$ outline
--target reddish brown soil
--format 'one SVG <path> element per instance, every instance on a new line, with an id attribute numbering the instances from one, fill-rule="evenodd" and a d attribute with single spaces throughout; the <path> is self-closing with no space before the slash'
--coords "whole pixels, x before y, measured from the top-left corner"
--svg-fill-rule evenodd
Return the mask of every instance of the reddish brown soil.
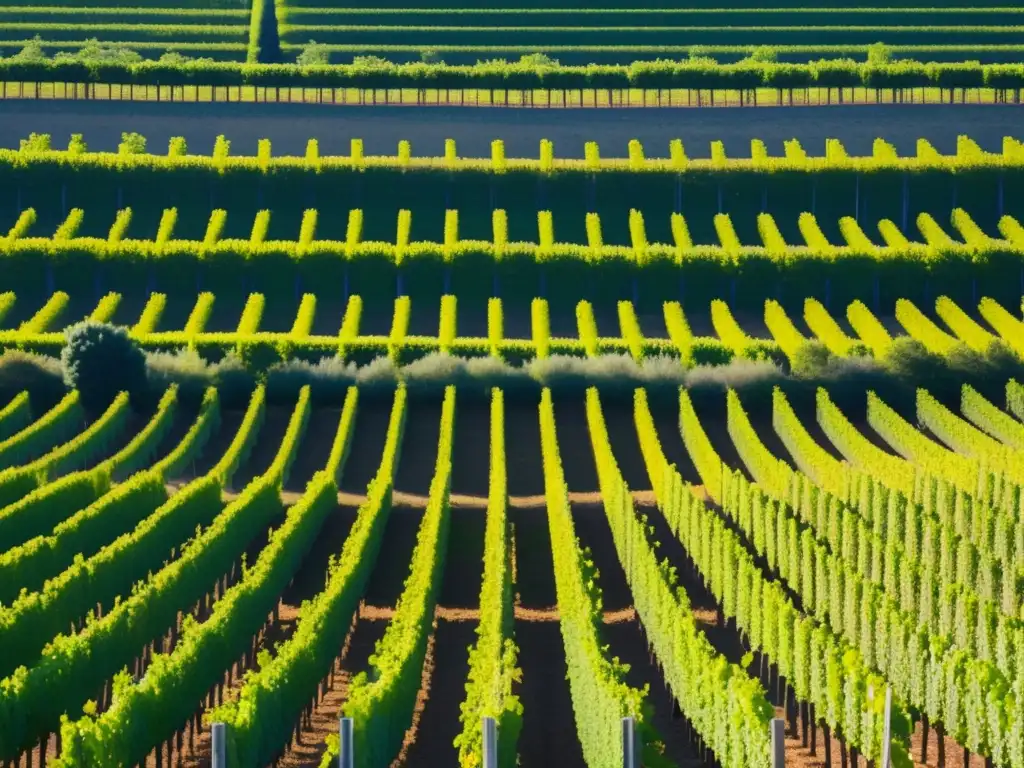
<path id="1" fill-rule="evenodd" d="M 618 556 L 600 497 L 588 502 L 572 501 L 573 523 L 580 546 L 590 554 L 590 558 L 597 570 L 597 581 L 601 590 L 604 611 L 619 613 L 624 619 L 615 623 L 605 623 L 600 638 L 609 646 L 608 655 L 628 665 L 627 682 L 638 689 L 647 685 L 651 694 L 648 700 L 652 705 L 652 725 L 658 732 L 663 744 L 665 756 L 679 765 L 696 764 L 696 757 L 690 748 L 679 724 L 672 721 L 673 705 L 665 706 L 661 694 L 665 689 L 664 679 L 641 633 L 640 621 L 633 607 L 633 597 Z M 572 402 L 556 405 L 556 415 L 560 446 L 568 485 L 574 491 L 578 489 L 573 480 L 577 480 L 585 487 L 597 478 L 597 473 L 589 438 L 586 413 Z M 631 415 L 631 406 L 603 408 L 610 431 L 629 433 L 626 417 Z M 636 455 L 629 458 L 637 483 L 642 479 L 635 470 Z"/>
<path id="2" fill-rule="evenodd" d="M 505 418 L 509 492 L 520 499 L 527 497 L 540 503 L 511 504 L 509 512 L 512 528 L 515 616 L 515 638 L 520 651 L 518 662 L 524 676 L 518 692 L 524 711 L 519 743 L 520 764 L 526 766 L 558 765 L 573 768 L 584 765 L 581 748 L 577 736 L 556 605 L 556 594 L 546 509 L 543 496 L 544 484 L 538 413 L 535 404 L 506 404 Z"/>
<path id="3" fill-rule="evenodd" d="M 406 744 L 394 765 L 415 767 L 426 765 L 458 765 L 458 756 L 454 741 L 461 731 L 460 706 L 465 697 L 465 687 L 469 669 L 468 658 L 469 648 L 475 643 L 478 620 L 461 616 L 450 618 L 440 613 L 435 619 L 435 627 L 429 654 L 424 666 L 423 683 L 414 716 L 414 725 L 407 734 Z"/>
<path id="4" fill-rule="evenodd" d="M 482 577 L 486 502 L 455 506 L 451 510 L 447 549 L 430 651 L 423 671 L 423 685 L 417 701 L 413 724 L 395 766 L 417 766 L 431 764 L 457 765 L 457 752 L 453 741 L 461 730 L 459 717 L 468 671 L 468 649 L 476 640 L 475 630 L 479 620 L 479 597 Z M 468 499 L 484 501 L 488 487 L 489 452 L 489 407 L 486 401 L 469 401 L 457 407 L 453 461 L 452 491 Z M 436 411 L 435 424 L 441 415 Z"/>
<path id="5" fill-rule="evenodd" d="M 350 630 L 341 653 L 333 665 L 333 683 L 313 713 L 312 728 L 303 729 L 301 741 L 294 745 L 278 764 L 284 768 L 317 767 L 324 753 L 326 735 L 338 733 L 338 719 L 347 696 L 348 686 L 352 678 L 369 667 L 369 658 L 386 630 L 389 619 L 376 616 L 373 610 L 362 611 Z"/>
<path id="6" fill-rule="evenodd" d="M 285 593 L 296 603 L 311 596 L 323 587 L 328 557 L 339 552 L 355 518 L 368 482 L 376 472 L 384 445 L 390 412 L 390 401 L 367 401 L 360 404 L 354 425 L 353 444 L 361 449 L 351 451 L 342 473 L 342 486 L 359 490 L 339 493 L 339 507 L 326 521 L 320 538 L 315 544 L 298 576 Z M 326 735 L 337 733 L 338 721 L 352 677 L 369 667 L 369 659 L 387 628 L 392 612 L 391 608 L 364 604 L 360 608 L 337 659 L 333 663 L 328 688 L 311 715 L 311 727 L 304 728 L 300 740 L 292 743 L 279 765 L 289 768 L 318 765 L 324 750 Z M 382 570 L 388 574 L 408 568 L 408 549 L 394 559 L 396 530 L 400 538 L 409 538 L 400 525 L 386 527 L 381 555 L 370 578 L 371 586 Z M 407 515 L 401 523 L 413 518 Z"/>
<path id="7" fill-rule="evenodd" d="M 282 766 L 317 765 L 322 754 L 326 735 L 337 731 L 337 720 L 346 697 L 348 683 L 355 674 L 368 668 L 368 659 L 386 629 L 406 575 L 420 517 L 420 510 L 399 505 L 392 512 L 385 530 L 380 556 L 371 577 L 368 592 L 369 602 L 361 606 L 359 615 L 334 666 L 333 684 L 314 711 L 312 728 L 304 728 L 301 740 L 294 744 L 282 760 Z M 357 506 L 340 504 L 338 508 L 327 520 L 319 538 L 294 579 L 282 595 L 283 604 L 282 617 L 295 617 L 300 602 L 316 594 L 324 585 L 328 558 L 340 552 L 344 541 L 355 519 Z M 273 647 L 268 642 L 278 642 L 287 638 L 295 624 L 282 622 L 283 627 L 260 643 L 261 648 Z M 204 740 L 197 745 L 199 759 L 208 754 L 208 745 Z M 378 605 L 373 602 L 374 597 L 383 601 Z"/>
<path id="8" fill-rule="evenodd" d="M 338 507 L 327 517 L 321 530 L 295 576 L 281 595 L 278 613 L 279 618 L 265 633 L 261 632 L 257 639 L 257 649 L 273 651 L 281 643 L 286 642 L 296 628 L 301 604 L 322 590 L 326 582 L 328 565 L 331 558 L 339 555 L 356 517 L 357 506 L 339 502 Z M 293 464 L 293 477 L 298 476 L 300 484 L 304 486 L 309 477 L 326 462 L 337 427 L 339 410 L 322 411 L 323 418 L 311 418 Z M 343 679 L 340 686 L 335 674 L 335 684 L 317 710 L 314 728 L 327 726 L 325 714 L 333 701 L 340 696 L 348 680 L 343 659 L 336 669 Z M 202 765 L 209 759 L 209 732 L 203 732 L 193 748 L 186 753 L 186 765 Z M 237 696 L 242 684 L 241 669 L 235 669 L 232 676 L 232 683 L 225 691 L 225 698 Z M 253 563 L 267 540 L 264 534 L 249 549 L 247 557 Z M 323 740 L 322 736 L 311 741 L 308 737 L 297 746 L 317 749 Z M 285 492 L 285 499 L 294 502 L 297 491 Z M 350 640 L 366 634 L 353 631 Z M 294 752 L 288 755 L 288 760 L 293 758 Z"/>
<path id="9" fill-rule="evenodd" d="M 461 730 L 459 715 L 469 669 L 468 650 L 476 641 L 476 628 L 479 622 L 479 598 L 483 572 L 483 559 L 489 460 L 489 407 L 485 401 L 462 404 L 457 410 L 453 456 L 452 491 L 472 503 L 452 506 L 446 555 L 429 658 L 423 672 L 423 685 L 417 703 L 414 726 L 407 735 L 406 743 L 396 762 L 396 766 L 457 765 L 457 751 L 453 742 Z"/>

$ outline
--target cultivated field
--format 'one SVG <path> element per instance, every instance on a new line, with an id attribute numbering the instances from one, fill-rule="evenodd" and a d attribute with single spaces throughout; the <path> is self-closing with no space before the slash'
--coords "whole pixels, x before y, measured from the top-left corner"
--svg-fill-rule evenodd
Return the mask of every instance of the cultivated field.
<path id="1" fill-rule="evenodd" d="M 452 63 L 467 63 L 494 58 L 514 59 L 541 51 L 567 64 L 627 64 L 634 61 L 686 57 L 694 46 L 724 62 L 740 59 L 756 46 L 771 46 L 787 62 L 846 56 L 864 57 L 870 44 L 881 42 L 891 46 L 898 56 L 931 61 L 955 60 L 1014 61 L 1021 59 L 1019 38 L 1024 10 L 1011 7 L 898 8 L 743 7 L 717 8 L 710 2 L 682 8 L 665 2 L 642 8 L 584 7 L 550 9 L 530 0 L 495 8 L 443 7 L 421 3 L 397 3 L 394 8 L 355 8 L 325 7 L 317 0 L 284 3 L 280 27 L 283 52 L 296 56 L 311 40 L 326 46 L 334 61 L 345 62 L 355 55 L 379 55 L 394 61 L 417 61 L 426 49 Z"/>
<path id="2" fill-rule="evenodd" d="M 1024 10 L 1009 3 L 991 3 L 983 7 L 916 7 L 912 4 L 883 7 L 822 7 L 785 4 L 781 7 L 717 7 L 711 2 L 683 8 L 657 1 L 643 8 L 598 7 L 550 8 L 525 0 L 494 8 L 454 7 L 408 2 L 373 8 L 327 6 L 319 0 L 276 2 L 273 15 L 265 18 L 263 2 L 145 0 L 126 7 L 75 0 L 34 7 L 6 0 L 0 6 L 0 54 L 13 55 L 37 36 L 46 54 L 79 52 L 99 43 L 157 60 L 166 52 L 226 61 L 295 61 L 312 41 L 332 63 L 351 63 L 356 57 L 379 56 L 395 63 L 442 60 L 455 65 L 545 53 L 566 65 L 621 64 L 662 59 L 685 59 L 696 49 L 725 63 L 742 59 L 758 48 L 771 48 L 781 61 L 798 62 L 846 57 L 863 60 L 872 44 L 885 43 L 897 57 L 928 61 L 1018 62 L 1021 57 Z"/>
<path id="3" fill-rule="evenodd" d="M 286 747 L 285 765 L 322 765 L 339 712 L 357 716 L 360 750 L 402 750 L 399 764 L 452 763 L 475 630 L 516 641 L 522 726 L 511 752 L 534 764 L 603 765 L 593 749 L 615 750 L 617 715 L 642 712 L 649 758 L 690 765 L 709 747 L 738 766 L 764 764 L 769 715 L 788 718 L 787 760 L 810 766 L 849 748 L 876 760 L 881 724 L 868 687 L 888 684 L 932 724 L 894 737 L 896 755 L 930 765 L 972 743 L 968 725 L 945 726 L 946 704 L 917 698 L 932 665 L 957 664 L 946 690 L 970 712 L 979 669 L 990 687 L 1015 684 L 1014 657 L 979 644 L 980 633 L 955 631 L 967 606 L 990 618 L 992 635 L 1013 643 L 1021 596 L 999 576 L 1020 557 L 1015 454 L 1022 442 L 1020 386 L 1005 387 L 1010 413 L 966 387 L 961 406 L 948 411 L 922 389 L 904 420 L 873 394 L 853 407 L 837 408 L 824 389 L 803 397 L 688 396 L 604 398 L 595 390 L 573 397 L 447 392 L 441 400 L 347 393 L 343 407 L 313 406 L 305 389 L 294 406 L 267 406 L 262 387 L 243 412 L 221 408 L 212 389 L 196 412 L 168 389 L 154 413 L 128 413 L 120 401 L 86 428 L 80 408 L 65 400 L 49 411 L 18 401 L 3 412 L 5 487 L 26 467 L 61 476 L 2 510 L 6 601 L 4 672 L 20 685 L 5 689 L 4 753 L 13 756 L 31 744 L 63 765 L 105 764 L 109 754 L 125 755 L 125 762 L 204 764 L 210 745 L 199 718 L 232 721 L 232 749 L 259 765 Z M 400 626 L 412 657 L 393 651 L 407 682 L 390 718 L 363 672 L 374 643 L 396 644 Z M 92 698 L 99 718 L 73 719 L 54 740 L 58 716 Z M 595 664 L 623 686 L 599 699 L 593 691 Z M 736 706 L 749 721 L 731 732 L 711 725 Z M 958 512 L 971 503 L 989 511 L 981 528 Z M 135 673 L 135 685 L 108 683 L 124 664 Z M 54 463 L 55 452 L 77 444 L 73 462 Z M 1020 715 L 1009 697 L 1000 703 L 1010 724 Z M 953 544 L 974 566 L 940 555 Z M 120 606 L 113 600 L 137 579 L 141 584 Z M 988 740 L 1016 738 L 982 725 Z M 516 706 L 502 735 L 519 730 Z M 260 675 L 241 678 L 259 658 Z M 656 550 L 675 570 L 655 566 Z M 611 657 L 631 665 L 616 672 Z"/>
<path id="4" fill-rule="evenodd" d="M 78 51 L 94 40 L 102 44 L 119 44 L 155 60 L 168 51 L 219 59 L 245 59 L 251 13 L 245 3 L 225 3 L 220 7 L 209 7 L 217 3 L 166 2 L 162 0 L 136 1 L 129 7 L 99 3 L 66 2 L 40 6 L 30 6 L 5 0 L 0 6 L 0 55 L 10 56 L 17 53 L 33 38 L 39 37 L 46 53 Z"/>
<path id="5" fill-rule="evenodd" d="M 861 54 L 876 40 L 927 55 L 1011 60 L 1020 9 L 539 9 L 342 9 L 256 1 L 250 7 L 0 7 L 0 40 L 37 28 L 50 52 L 96 32 L 104 41 L 232 56 L 228 63 L 149 62 L 21 56 L 0 66 L 0 487 L 0 759 L 5 767 L 458 768 L 781 768 L 773 741 L 782 731 L 782 763 L 803 768 L 1024 768 L 1024 145 L 1019 127 L 1020 67 L 987 64 L 707 62 L 611 67 L 273 64 L 278 41 L 288 61 L 315 38 L 331 56 L 476 57 L 550 49 L 572 61 L 624 63 L 701 46 L 727 58 L 769 44 L 781 58 Z M 339 94 L 432 103 L 488 94 L 488 103 L 635 103 L 634 83 L 646 109 L 563 110 L 333 105 Z M 701 111 L 653 107 L 681 95 L 749 106 Z M 923 84 L 946 105 L 903 105 Z M 493 719 L 498 743 L 487 763 L 484 728 Z M 762 106 L 812 102 L 811 93 L 842 106 Z M 197 103 L 206 95 L 261 103 Z"/>

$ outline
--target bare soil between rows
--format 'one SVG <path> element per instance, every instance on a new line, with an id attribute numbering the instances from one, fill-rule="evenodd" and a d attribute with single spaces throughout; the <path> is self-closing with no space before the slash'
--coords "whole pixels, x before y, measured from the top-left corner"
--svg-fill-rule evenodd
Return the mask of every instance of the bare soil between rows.
<path id="1" fill-rule="evenodd" d="M 540 139 L 552 139 L 559 157 L 582 158 L 586 141 L 597 141 L 605 155 L 624 157 L 629 139 L 639 139 L 652 156 L 667 154 L 669 140 L 682 137 L 690 157 L 707 157 L 711 140 L 723 140 L 728 155 L 749 156 L 750 139 L 763 138 L 772 154 L 782 155 L 782 141 L 795 137 L 816 154 L 822 152 L 826 138 L 840 138 L 851 153 L 870 155 L 873 140 L 879 136 L 893 143 L 900 153 L 913 154 L 917 138 L 926 137 L 943 153 L 953 153 L 958 134 L 971 135 L 985 150 L 998 151 L 1004 135 L 1020 136 L 1019 108 L 984 105 L 835 105 L 827 107 L 687 108 L 646 108 L 555 110 L 520 108 L 327 106 L 292 104 L 192 104 L 185 103 L 0 101 L 0 146 L 14 148 L 31 132 L 52 134 L 55 146 L 63 146 L 71 133 L 82 133 L 91 150 L 115 151 L 123 131 L 135 131 L 147 137 L 150 150 L 160 152 L 172 136 L 184 136 L 193 152 L 210 152 L 217 134 L 231 139 L 233 153 L 255 155 L 258 139 L 271 138 L 275 154 L 303 155 L 308 138 L 317 138 L 322 155 L 348 155 L 350 138 L 363 138 L 367 154 L 394 154 L 399 140 L 412 140 L 416 155 L 443 155 L 445 138 L 455 138 L 461 156 L 488 158 L 492 139 L 503 139 L 509 157 L 536 157 Z"/>

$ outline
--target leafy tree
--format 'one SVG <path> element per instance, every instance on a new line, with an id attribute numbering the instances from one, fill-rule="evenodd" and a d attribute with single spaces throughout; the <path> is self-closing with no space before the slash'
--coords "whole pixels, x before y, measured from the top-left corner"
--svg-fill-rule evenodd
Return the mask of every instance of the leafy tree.
<path id="1" fill-rule="evenodd" d="M 539 68 L 552 68 L 560 66 L 559 60 L 553 58 L 544 53 L 539 52 L 520 56 L 519 65 Z"/>
<path id="2" fill-rule="evenodd" d="M 16 54 L 11 59 L 22 62 L 39 62 L 47 60 L 47 56 L 42 45 L 42 38 L 37 34 L 32 40 L 27 42 L 23 48 Z"/>
<path id="3" fill-rule="evenodd" d="M 352 63 L 355 66 L 366 68 L 388 68 L 394 64 L 390 61 L 382 57 L 374 55 L 367 55 L 363 56 L 355 56 Z"/>
<path id="4" fill-rule="evenodd" d="M 83 406 L 92 410 L 103 410 L 120 391 L 127 391 L 134 399 L 144 395 L 146 388 L 146 364 L 144 354 L 130 337 L 124 328 L 109 324 L 86 321 L 69 328 L 66 333 L 67 343 L 62 351 L 61 358 L 64 380 L 67 385 L 79 391 Z"/>
<path id="5" fill-rule="evenodd" d="M 892 60 L 892 49 L 884 43 L 880 42 L 876 42 L 868 46 L 867 51 L 867 62 L 872 65 L 881 66 L 888 65 Z"/>
<path id="6" fill-rule="evenodd" d="M 776 47 L 765 45 L 761 45 L 752 49 L 746 58 L 747 61 L 761 63 L 773 63 L 777 61 L 778 53 Z"/>
<path id="7" fill-rule="evenodd" d="M 326 45 L 318 43 L 314 40 L 310 40 L 303 49 L 297 58 L 296 62 L 301 66 L 313 66 L 326 65 L 330 63 L 330 58 L 328 49 Z"/>

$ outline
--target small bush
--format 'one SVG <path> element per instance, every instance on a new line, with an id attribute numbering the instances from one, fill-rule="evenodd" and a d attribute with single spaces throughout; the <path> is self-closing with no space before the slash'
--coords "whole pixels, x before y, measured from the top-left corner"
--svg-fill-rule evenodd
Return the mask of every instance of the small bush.
<path id="1" fill-rule="evenodd" d="M 892 62 L 892 49 L 884 43 L 879 42 L 868 45 L 867 52 L 867 62 L 872 65 L 877 66 L 886 66 Z"/>
<path id="2" fill-rule="evenodd" d="M 66 333 L 67 342 L 61 354 L 61 362 L 65 384 L 79 391 L 83 406 L 90 410 L 103 410 L 120 391 L 127 391 L 135 402 L 146 395 L 147 385 L 145 356 L 123 328 L 103 323 L 83 322 L 69 328 Z"/>
<path id="3" fill-rule="evenodd" d="M 778 55 L 777 49 L 771 46 L 763 45 L 751 49 L 745 60 L 758 63 L 773 63 L 777 61 Z"/>
<path id="4" fill-rule="evenodd" d="M 330 64 L 330 57 L 329 50 L 326 45 L 318 43 L 314 40 L 310 40 L 305 46 L 297 58 L 296 63 L 301 66 L 320 66 Z"/>
<path id="5" fill-rule="evenodd" d="M 245 341 L 238 344 L 237 354 L 246 370 L 255 375 L 266 370 L 272 366 L 281 362 L 285 357 L 276 343 L 263 339 L 252 341 Z"/>
<path id="6" fill-rule="evenodd" d="M 791 361 L 791 370 L 794 375 L 805 378 L 823 375 L 833 361 L 833 357 L 826 346 L 818 341 L 810 341 L 800 345 Z"/>
<path id="7" fill-rule="evenodd" d="M 147 377 L 150 389 L 155 392 L 162 392 L 171 384 L 178 384 L 180 401 L 193 405 L 199 405 L 207 387 L 214 386 L 218 387 L 221 405 L 225 408 L 244 408 L 255 385 L 255 379 L 235 354 L 229 354 L 217 362 L 207 362 L 195 350 L 184 349 L 179 351 L 149 353 L 146 358 Z"/>

